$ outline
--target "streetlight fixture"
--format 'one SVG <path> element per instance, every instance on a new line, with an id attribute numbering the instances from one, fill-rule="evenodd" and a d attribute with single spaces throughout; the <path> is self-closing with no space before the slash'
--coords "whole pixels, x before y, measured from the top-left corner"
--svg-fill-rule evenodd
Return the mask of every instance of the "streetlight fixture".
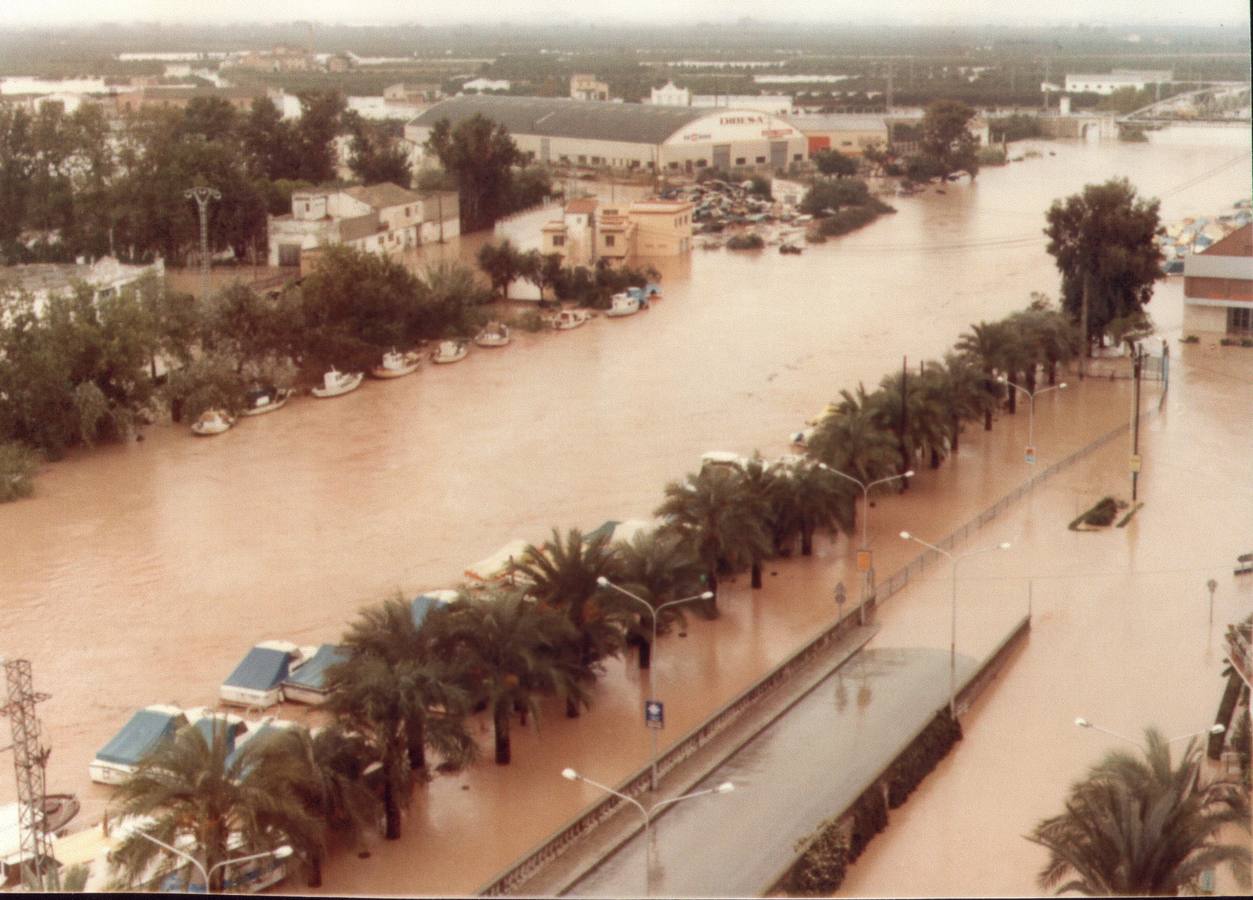
<path id="1" fill-rule="evenodd" d="M 854 483 L 862 490 L 863 496 L 862 525 L 862 536 L 858 568 L 862 570 L 862 599 L 859 608 L 859 625 L 865 625 L 865 606 L 868 598 L 870 573 L 871 568 L 868 543 L 868 512 L 869 508 L 868 497 L 869 489 L 877 485 L 914 476 L 915 471 L 910 469 L 903 473 L 871 481 L 868 483 L 819 461 L 818 467 Z"/>
<path id="2" fill-rule="evenodd" d="M 1027 460 L 1028 464 L 1034 465 L 1036 456 L 1034 438 L 1034 403 L 1037 396 L 1053 390 L 1064 390 L 1067 386 L 1066 382 L 1033 391 L 1029 391 L 1024 387 L 1008 379 L 1005 375 L 1000 375 L 997 380 L 1001 383 L 1023 392 L 1029 398 L 1029 435 L 1027 449 Z"/>
<path id="3" fill-rule="evenodd" d="M 1092 723 L 1084 717 L 1074 719 L 1075 726 L 1100 732 L 1135 745 L 1147 752 L 1147 747 L 1140 741 L 1114 731 L 1106 729 Z M 1226 729 L 1223 724 L 1216 724 L 1206 729 L 1167 739 L 1167 744 L 1204 735 L 1215 735 L 1224 733 Z"/>
<path id="4" fill-rule="evenodd" d="M 639 603 L 649 612 L 652 620 L 652 640 L 650 644 L 650 663 L 648 669 L 648 695 L 647 702 L 651 703 L 656 701 L 654 690 L 654 672 L 657 656 L 657 639 L 658 615 L 663 609 L 700 599 L 707 600 L 714 598 L 713 592 L 708 591 L 692 596 L 666 602 L 655 607 L 639 596 L 614 583 L 604 576 L 599 576 L 596 583 L 602 588 L 611 588 Z M 651 742 L 650 790 L 655 793 L 657 785 L 658 727 L 649 727 Z"/>
<path id="5" fill-rule="evenodd" d="M 902 531 L 899 536 L 905 540 L 912 540 L 947 557 L 952 564 L 951 615 L 950 646 L 950 689 L 949 704 L 950 716 L 956 721 L 955 699 L 956 691 L 955 660 L 957 593 L 957 573 L 958 563 L 971 556 L 996 550 L 1005 551 L 1011 549 L 1011 544 L 1007 542 L 975 550 L 959 555 L 955 555 L 935 545 L 921 539 L 907 531 Z"/>
<path id="6" fill-rule="evenodd" d="M 220 867 L 270 857 L 280 860 L 288 858 L 294 853 L 291 845 L 282 845 L 276 849 L 239 857 L 231 858 L 217 862 L 206 870 L 203 864 L 193 856 L 168 844 L 145 832 L 137 829 L 135 833 L 160 847 L 189 862 L 198 870 L 204 880 L 206 893 L 212 893 L 211 876 Z"/>
<path id="7" fill-rule="evenodd" d="M 651 893 L 652 860 L 651 855 L 651 823 L 657 811 L 664 807 L 695 798 L 715 794 L 726 794 L 735 791 L 735 785 L 729 781 L 723 782 L 714 787 L 701 790 L 677 797 L 666 799 L 646 807 L 637 800 L 612 788 L 588 778 L 572 768 L 567 767 L 560 773 L 566 780 L 586 783 L 633 805 L 638 809 L 644 820 L 646 887 L 646 896 Z"/>

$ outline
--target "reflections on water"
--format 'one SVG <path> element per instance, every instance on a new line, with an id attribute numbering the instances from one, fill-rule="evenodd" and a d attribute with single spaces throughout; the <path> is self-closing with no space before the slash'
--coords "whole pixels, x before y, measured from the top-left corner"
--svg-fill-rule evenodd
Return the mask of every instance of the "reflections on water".
<path id="1" fill-rule="evenodd" d="M 296 399 L 278 414 L 251 419 L 212 441 L 195 440 L 182 428 L 150 428 L 144 442 L 98 448 L 46 469 L 31 500 L 0 507 L 0 596 L 6 623 L 5 654 L 31 658 L 37 688 L 53 695 L 39 710 L 51 755 L 48 785 L 84 796 L 84 820 L 101 812 L 108 794 L 87 784 L 86 763 L 135 709 L 154 702 L 207 703 L 242 652 L 259 640 L 333 641 L 360 604 L 399 587 L 408 592 L 455 583 L 465 566 L 517 537 L 541 541 L 551 526 L 592 528 L 604 520 L 649 517 L 667 480 L 682 477 L 706 450 L 784 452 L 788 435 L 842 388 L 875 383 L 889 370 L 943 353 L 969 323 L 1019 309 L 1037 289 L 1056 295 L 1057 272 L 1044 250 L 1043 211 L 1052 200 L 1114 175 L 1127 175 L 1144 195 L 1163 197 L 1163 219 L 1219 212 L 1248 191 L 1248 162 L 1233 145 L 1040 143 L 1044 157 L 981 173 L 976 182 L 893 202 L 900 210 L 862 231 L 790 258 L 774 253 L 699 252 L 683 260 L 659 260 L 667 298 L 621 324 L 598 321 L 566 334 L 517 335 L 512 345 L 385 385 L 374 384 L 330 402 Z M 725 697 L 735 679 L 770 668 L 813 623 L 783 604 L 702 629 L 728 641 L 752 638 L 737 669 L 711 648 L 694 653 L 684 676 L 695 697 Z M 1037 429 L 1052 414 L 1102 430 L 1099 415 L 1124 416 L 1127 396 L 1090 387 L 1091 409 L 1082 391 L 1040 408 Z M 475 885 L 539 837 L 502 825 L 509 839 L 468 866 L 450 861 L 423 870 Z M 818 583 L 829 598 L 823 566 L 843 562 L 843 544 L 826 559 L 786 563 L 773 586 L 789 582 L 802 597 Z M 982 475 L 968 463 L 919 480 L 919 498 L 937 485 L 961 485 L 956 502 L 979 504 Z M 399 864 L 383 873 L 340 873 L 336 889 L 404 891 L 413 868 Z M 1179 326 L 1181 278 L 1160 284 L 1150 309 L 1159 326 Z M 1188 419 L 1188 440 L 1228 447 L 1222 412 Z M 934 504 L 900 527 L 941 535 L 952 525 L 950 508 Z M 482 235 L 427 249 L 427 255 L 472 257 Z M 438 845 L 433 834 L 413 827 L 404 853 Z M 889 504 L 881 504 L 876 527 L 892 525 Z M 0 778 L 0 803 L 12 799 L 12 781 Z M 444 823 L 448 815 L 423 807 L 417 815 Z M 791 614 L 795 633 L 773 625 Z M 503 801 L 483 822 L 506 815 Z M 503 787 L 519 770 L 498 773 Z"/>

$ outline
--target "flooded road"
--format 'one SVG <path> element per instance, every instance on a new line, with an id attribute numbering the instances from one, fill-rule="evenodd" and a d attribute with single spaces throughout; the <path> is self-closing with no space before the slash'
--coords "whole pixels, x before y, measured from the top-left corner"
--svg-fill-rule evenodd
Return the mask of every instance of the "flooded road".
<path id="1" fill-rule="evenodd" d="M 79 792 L 87 821 L 103 812 L 109 792 L 87 782 L 86 763 L 137 707 L 164 701 L 186 706 L 214 702 L 217 686 L 253 642 L 271 638 L 307 643 L 336 639 L 357 608 L 398 588 L 408 593 L 455 584 L 465 567 L 514 538 L 542 541 L 550 529 L 651 515 L 667 482 L 693 469 L 704 450 L 783 452 L 788 434 L 843 389 L 944 352 L 970 323 L 1020 309 L 1037 289 L 1056 296 L 1058 276 L 1040 234 L 1048 202 L 1111 176 L 1127 175 L 1143 194 L 1163 197 L 1163 220 L 1222 211 L 1249 192 L 1248 134 L 1226 130 L 1197 145 L 1039 143 L 1045 157 L 982 173 L 976 183 L 894 202 L 900 211 L 857 233 L 793 257 L 696 250 L 690 259 L 659 261 L 666 297 L 645 314 L 553 335 L 524 335 L 502 351 L 474 349 L 467 360 L 327 401 L 304 399 L 208 441 L 176 428 L 149 428 L 144 442 L 101 448 L 45 468 L 31 500 L 0 507 L 0 590 L 6 655 L 31 658 L 36 688 L 53 696 L 38 709 L 51 753 L 48 790 Z M 642 683 L 632 665 L 614 661 L 585 717 L 568 723 L 556 709 L 515 740 L 515 763 L 440 779 L 420 791 L 399 844 L 376 847 L 368 862 L 345 854 L 327 868 L 329 892 L 435 893 L 471 891 L 579 810 L 584 802 L 556 774 L 568 764 L 613 783 L 647 759 L 647 737 L 637 720 Z M 1205 406 L 1175 408 L 1152 425 L 1184 463 L 1161 462 L 1177 485 L 1161 505 L 1181 503 L 1180 512 L 1095 538 L 1050 528 L 1036 569 L 1059 577 L 1038 587 L 1037 598 L 1059 620 L 1111 597 L 1142 614 L 1116 619 L 1114 636 L 1144 649 L 1143 675 L 1160 671 L 1178 622 L 1144 616 L 1133 576 L 1064 580 L 1067 560 L 1079 573 L 1098 570 L 1110 543 L 1146 561 L 1190 549 L 1206 561 L 1223 558 L 1253 527 L 1195 454 L 1205 448 L 1237 467 L 1249 436 L 1227 417 L 1223 404 L 1248 392 L 1247 376 L 1215 375 Z M 718 623 L 694 622 L 687 638 L 662 641 L 663 673 L 686 690 L 668 697 L 665 745 L 832 619 L 831 587 L 838 577 L 853 585 L 846 540 L 819 543 L 818 557 L 771 566 L 763 592 L 728 584 Z M 1003 417 L 992 434 L 969 431 L 956 463 L 919 478 L 907 496 L 879 502 L 872 523 L 880 572 L 891 572 L 915 554 L 891 536 L 904 527 L 934 540 L 1020 482 L 1027 419 Z M 1043 463 L 1059 458 L 1127 417 L 1128 386 L 1091 381 L 1038 404 L 1036 428 Z M 1075 676 L 1093 720 L 1134 732 L 1163 689 L 1145 679 Z M 881 643 L 945 647 L 945 581 L 910 607 L 888 605 Z M 1083 763 L 1060 753 L 1048 772 L 1027 778 L 1050 810 Z M 1181 322 L 1181 278 L 1159 284 L 1150 311 L 1164 329 Z M 1088 480 L 1048 501 L 1073 518 L 1103 487 L 1099 469 L 1084 468 Z M 1070 747 L 1082 761 L 1096 758 L 1090 735 L 1009 729 Z M 862 883 L 864 892 L 928 893 L 928 867 L 893 864 L 919 879 L 911 886 Z M 1100 653 L 1101 634 L 1086 635 L 1061 657 L 1075 662 Z M 1026 603 L 1024 581 L 1014 585 L 1014 617 Z M 905 832 L 897 820 L 871 855 Z M 13 799 L 12 781 L 0 778 L 0 803 Z M 1102 464 L 1123 471 L 1125 447 Z M 1181 536 L 1178 523 L 1194 516 L 1198 531 Z M 1192 575 L 1160 583 L 1181 592 Z M 854 873 L 877 872 L 866 856 Z M 1185 350 L 1201 366 L 1206 348 Z"/>

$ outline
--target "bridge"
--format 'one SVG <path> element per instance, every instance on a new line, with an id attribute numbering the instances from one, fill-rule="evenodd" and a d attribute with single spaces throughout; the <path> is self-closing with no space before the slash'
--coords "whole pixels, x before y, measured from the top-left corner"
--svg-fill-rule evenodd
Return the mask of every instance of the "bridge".
<path id="1" fill-rule="evenodd" d="M 1224 82 L 1210 84 L 1202 88 L 1173 96 L 1150 104 L 1117 119 L 1119 127 L 1133 127 L 1139 125 L 1192 125 L 1246 127 L 1250 124 L 1250 84 L 1243 82 Z"/>

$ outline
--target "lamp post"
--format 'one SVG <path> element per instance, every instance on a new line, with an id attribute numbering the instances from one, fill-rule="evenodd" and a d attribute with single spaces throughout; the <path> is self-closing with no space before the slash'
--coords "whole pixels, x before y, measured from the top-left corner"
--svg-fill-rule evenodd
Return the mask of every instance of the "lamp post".
<path id="1" fill-rule="evenodd" d="M 1028 464 L 1034 465 L 1036 457 L 1034 439 L 1034 403 L 1037 396 L 1053 390 L 1063 390 L 1068 386 L 1065 382 L 1034 391 L 1030 391 L 1010 380 L 1002 374 L 997 380 L 1001 383 L 1023 392 L 1029 398 L 1029 433 L 1027 449 L 1027 460 Z"/>
<path id="2" fill-rule="evenodd" d="M 869 508 L 868 497 L 869 489 L 877 485 L 914 476 L 915 472 L 911 469 L 903 473 L 871 481 L 867 483 L 819 461 L 818 467 L 854 483 L 862 490 L 863 496 L 862 523 L 862 537 L 858 563 L 858 567 L 862 573 L 862 597 L 859 609 L 859 625 L 865 625 L 865 608 L 869 592 L 869 580 L 871 568 L 868 543 L 868 512 Z"/>
<path id="3" fill-rule="evenodd" d="M 677 797 L 660 801 L 647 808 L 634 798 L 588 778 L 572 768 L 567 767 L 560 773 L 566 780 L 586 783 L 633 805 L 638 809 L 644 820 L 645 854 L 646 896 L 651 893 L 652 856 L 651 831 L 651 820 L 659 809 L 682 801 L 713 794 L 725 794 L 735 791 L 735 785 L 729 781 L 723 782 L 715 787 L 701 790 Z"/>
<path id="4" fill-rule="evenodd" d="M 956 721 L 955 698 L 956 691 L 955 658 L 957 595 L 957 569 L 960 562 L 968 557 L 995 550 L 1009 550 L 1012 545 L 1006 541 L 993 546 L 977 549 L 961 555 L 955 555 L 915 536 L 907 531 L 902 531 L 899 536 L 905 540 L 912 540 L 947 557 L 952 565 L 950 652 L 950 689 L 949 704 L 950 716 Z"/>
<path id="5" fill-rule="evenodd" d="M 654 671 L 657 655 L 657 639 L 658 615 L 663 609 L 699 599 L 710 600 L 714 594 L 709 591 L 696 595 L 666 602 L 655 607 L 637 595 L 614 583 L 604 576 L 599 576 L 596 583 L 602 588 L 611 588 L 639 603 L 649 612 L 652 622 L 652 639 L 650 645 L 650 658 L 648 670 L 648 702 L 655 701 L 654 684 Z M 658 727 L 649 727 L 651 744 L 650 791 L 655 792 L 657 785 Z"/>
<path id="6" fill-rule="evenodd" d="M 232 864 L 270 857 L 281 860 L 292 855 L 294 849 L 289 845 L 284 845 L 275 849 L 245 856 L 226 859 L 218 862 L 206 870 L 203 864 L 193 856 L 168 844 L 141 830 L 135 830 L 137 834 L 160 847 L 189 862 L 199 871 L 204 880 L 206 893 L 212 893 L 211 876 L 219 868 Z"/>
<path id="7" fill-rule="evenodd" d="M 1147 752 L 1147 748 L 1142 742 L 1117 732 L 1103 728 L 1092 723 L 1084 717 L 1074 719 L 1075 726 L 1086 729 L 1097 731 L 1135 745 Z M 1225 732 L 1225 726 L 1221 724 L 1215 724 L 1209 728 L 1171 738 L 1166 741 L 1167 744 L 1182 740 L 1205 735 L 1221 734 Z"/>

